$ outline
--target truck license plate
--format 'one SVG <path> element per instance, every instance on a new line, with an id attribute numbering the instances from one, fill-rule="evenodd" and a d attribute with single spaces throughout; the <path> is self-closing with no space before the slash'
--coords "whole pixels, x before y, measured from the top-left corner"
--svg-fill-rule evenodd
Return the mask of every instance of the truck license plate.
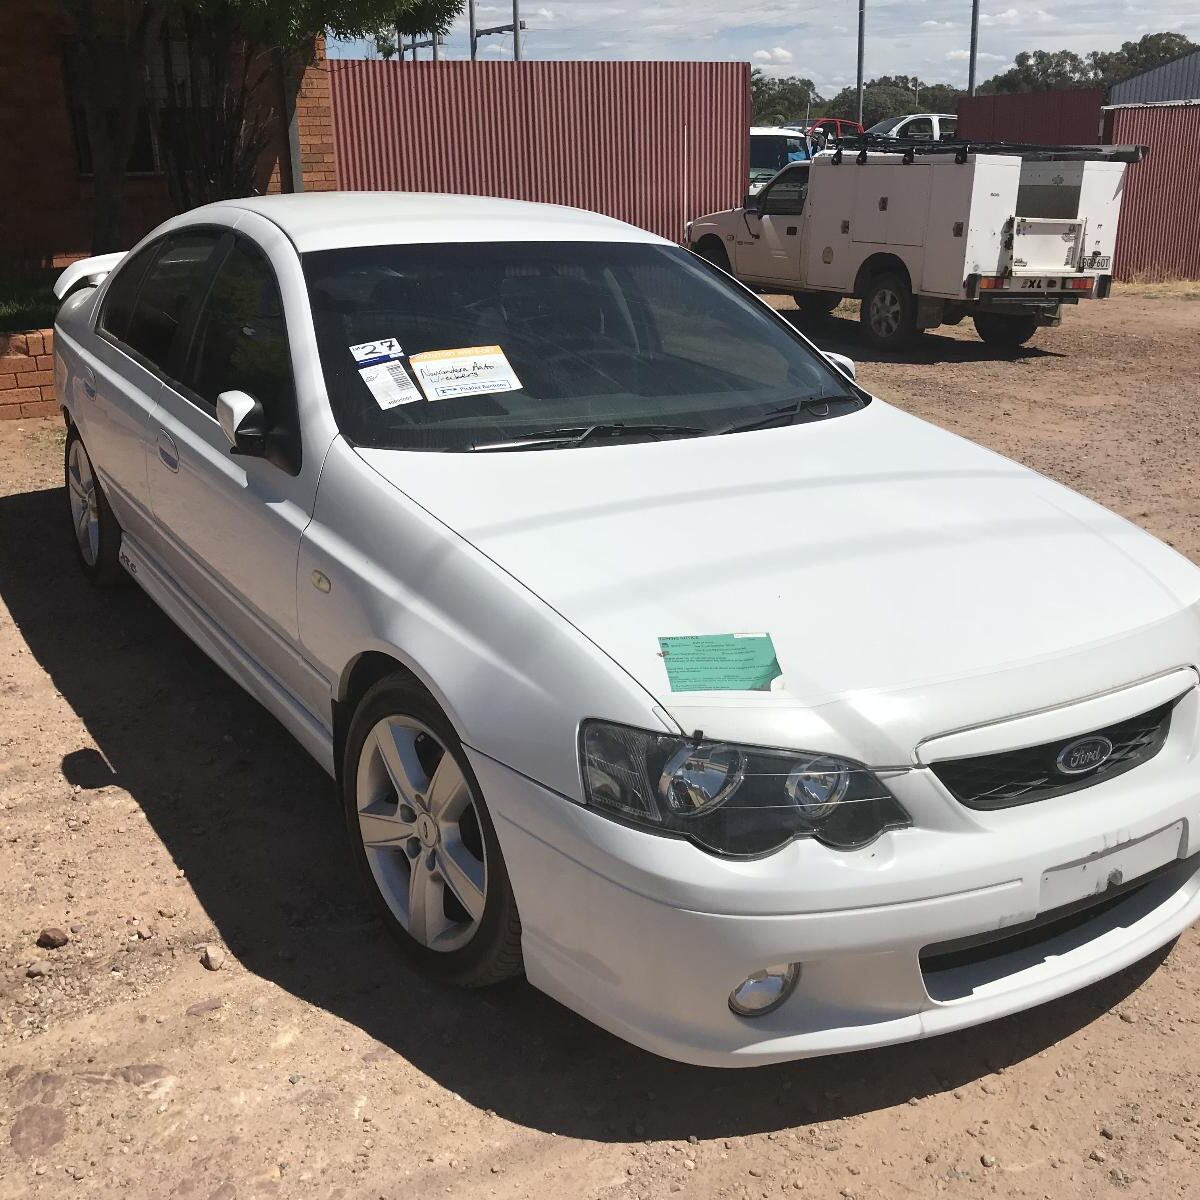
<path id="1" fill-rule="evenodd" d="M 1097 270 L 1106 270 L 1110 268 L 1111 264 L 1111 255 L 1092 254 L 1082 256 L 1080 263 L 1080 270 L 1084 271 Z"/>

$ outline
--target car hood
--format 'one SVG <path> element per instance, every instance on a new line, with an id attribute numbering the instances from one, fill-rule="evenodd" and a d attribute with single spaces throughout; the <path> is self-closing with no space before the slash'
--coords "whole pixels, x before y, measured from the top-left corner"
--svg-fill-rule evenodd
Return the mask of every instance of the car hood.
<path id="1" fill-rule="evenodd" d="M 814 707 L 854 696 L 896 693 L 1052 661 L 1173 619 L 1200 597 L 1200 570 L 1130 523 L 1033 471 L 876 400 L 859 412 L 828 420 L 727 436 L 565 450 L 475 454 L 429 454 L 361 449 L 361 456 L 407 495 L 497 563 L 599 646 L 684 725 L 697 706 Z M 659 645 L 660 636 L 770 633 L 783 676 L 770 693 L 671 693 Z"/>

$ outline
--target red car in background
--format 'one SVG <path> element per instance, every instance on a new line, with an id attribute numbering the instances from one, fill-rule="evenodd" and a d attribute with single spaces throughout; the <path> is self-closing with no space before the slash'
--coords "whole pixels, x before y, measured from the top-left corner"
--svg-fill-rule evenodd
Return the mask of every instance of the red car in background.
<path id="1" fill-rule="evenodd" d="M 841 118 L 826 117 L 816 121 L 808 128 L 808 134 L 810 138 L 818 129 L 825 133 L 827 140 L 837 139 L 861 135 L 864 131 L 863 127 L 859 122 Z"/>

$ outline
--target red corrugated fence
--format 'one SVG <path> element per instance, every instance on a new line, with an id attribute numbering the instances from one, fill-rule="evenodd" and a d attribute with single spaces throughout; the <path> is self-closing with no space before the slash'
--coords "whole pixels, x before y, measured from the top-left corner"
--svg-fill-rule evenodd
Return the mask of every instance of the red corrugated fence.
<path id="1" fill-rule="evenodd" d="M 960 137 L 982 140 L 1000 140 L 1044 144 L 1097 144 L 1100 136 L 1101 112 L 1104 96 L 1102 89 L 1071 89 L 1061 91 L 988 95 L 961 98 L 958 108 Z"/>
<path id="2" fill-rule="evenodd" d="M 1128 167 L 1118 234 L 1115 274 L 1125 280 L 1200 279 L 1200 103 L 1113 109 L 1108 115 L 1107 139 L 1114 144 L 1145 144 L 1151 149 L 1142 163 Z"/>
<path id="3" fill-rule="evenodd" d="M 572 205 L 600 211 L 679 242 L 687 219 L 740 202 L 748 177 L 749 65 L 742 63 L 635 62 L 412 63 L 329 60 L 339 186 L 348 189 L 458 192 Z"/>

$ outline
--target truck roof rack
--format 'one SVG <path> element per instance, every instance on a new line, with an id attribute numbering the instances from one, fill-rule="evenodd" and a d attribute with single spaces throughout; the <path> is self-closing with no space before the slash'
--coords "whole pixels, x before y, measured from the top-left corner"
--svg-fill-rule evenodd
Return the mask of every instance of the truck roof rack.
<path id="1" fill-rule="evenodd" d="M 975 153 L 1016 155 L 1027 161 L 1112 161 L 1130 163 L 1140 163 L 1150 151 L 1146 145 L 1057 145 L 969 139 L 933 142 L 922 139 L 893 138 L 879 135 L 864 134 L 835 140 L 833 144 L 835 150 L 902 153 L 910 163 L 917 156 L 953 154 L 958 162 L 965 162 L 968 154 Z"/>

